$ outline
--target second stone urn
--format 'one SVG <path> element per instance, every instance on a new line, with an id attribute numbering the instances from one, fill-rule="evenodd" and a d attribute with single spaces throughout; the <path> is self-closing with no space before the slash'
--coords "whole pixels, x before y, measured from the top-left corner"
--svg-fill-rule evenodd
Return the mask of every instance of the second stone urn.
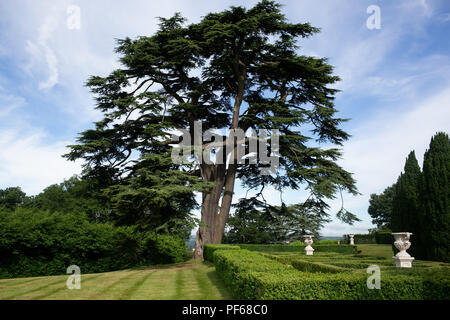
<path id="1" fill-rule="evenodd" d="M 397 267 L 410 268 L 412 267 L 412 262 L 414 259 L 414 257 L 412 257 L 405 251 L 410 248 L 411 244 L 409 240 L 412 233 L 408 232 L 399 232 L 397 233 L 391 233 L 394 237 L 394 246 L 400 251 L 393 257 L 394 259 Z"/>
<path id="2" fill-rule="evenodd" d="M 312 243 L 313 245 L 313 239 L 312 241 L 313 235 L 304 235 L 305 240 L 304 241 L 306 245 L 305 249 L 306 255 L 313 255 L 314 250 L 311 246 Z"/>
<path id="3" fill-rule="evenodd" d="M 354 245 L 355 244 L 354 241 L 354 234 L 348 234 L 350 241 L 350 245 Z"/>

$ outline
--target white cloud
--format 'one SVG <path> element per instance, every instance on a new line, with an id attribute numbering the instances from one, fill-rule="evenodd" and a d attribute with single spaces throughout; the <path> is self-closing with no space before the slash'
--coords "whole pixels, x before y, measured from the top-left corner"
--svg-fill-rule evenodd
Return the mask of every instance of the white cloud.
<path id="1" fill-rule="evenodd" d="M 421 10 L 423 15 L 427 17 L 431 17 L 433 13 L 433 9 L 427 0 L 418 0 L 414 1 L 408 1 L 409 5 L 413 8 L 417 7 Z"/>
<path id="2" fill-rule="evenodd" d="M 450 21 L 450 13 L 446 13 L 439 15 L 438 20 L 443 21 L 441 22 L 446 22 Z"/>
<path id="3" fill-rule="evenodd" d="M 74 162 L 69 162 L 61 157 L 62 154 L 67 153 L 65 146 L 70 143 L 62 141 L 49 144 L 45 142 L 46 134 L 41 131 L 33 131 L 26 135 L 21 132 L 11 130 L 9 131 L 3 131 L 0 137 L 0 188 L 15 186 L 19 186 L 29 195 L 37 194 L 49 185 L 61 182 L 74 174 L 78 174 L 81 170 L 80 163 Z"/>
<path id="4" fill-rule="evenodd" d="M 57 63 L 58 63 L 57 59 L 55 55 L 51 49 L 47 47 L 45 47 L 45 57 L 49 70 L 49 76 L 47 80 L 39 83 L 39 89 L 47 89 L 51 88 L 58 83 L 58 72 Z"/>
<path id="5" fill-rule="evenodd" d="M 354 131 L 354 138 L 345 145 L 343 165 L 350 171 L 355 172 L 356 177 L 363 192 L 371 192 L 378 191 L 387 186 L 385 182 L 390 181 L 394 182 L 404 164 L 404 161 L 411 150 L 416 150 L 416 155 L 420 163 L 424 152 L 432 136 L 438 131 L 450 131 L 450 108 L 448 104 L 450 100 L 450 89 L 448 88 L 434 96 L 420 102 L 401 112 L 392 105 L 392 109 L 381 112 L 378 117 L 361 124 Z"/>
<path id="6" fill-rule="evenodd" d="M 25 69 L 28 73 L 35 74 L 39 66 L 45 62 L 47 69 L 45 74 L 48 74 L 47 80 L 39 82 L 38 87 L 40 89 L 49 89 L 58 83 L 58 78 L 59 74 L 58 69 L 58 60 L 54 52 L 48 44 L 56 30 L 58 25 L 58 21 L 53 15 L 48 15 L 39 29 L 38 36 L 36 41 L 27 40 L 25 50 L 30 54 L 30 61 L 25 67 Z"/>
<path id="7" fill-rule="evenodd" d="M 15 95 L 7 94 L 0 86 L 0 121 L 4 120 L 8 116 L 15 110 L 21 107 L 25 104 L 25 99 L 21 97 L 13 96 Z"/>

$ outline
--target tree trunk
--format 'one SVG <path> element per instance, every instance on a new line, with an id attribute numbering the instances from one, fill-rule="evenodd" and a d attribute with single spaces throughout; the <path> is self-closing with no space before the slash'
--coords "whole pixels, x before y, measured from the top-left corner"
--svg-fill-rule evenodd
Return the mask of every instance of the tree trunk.
<path id="1" fill-rule="evenodd" d="M 212 243 L 221 243 L 226 223 L 229 216 L 233 196 L 237 165 L 237 143 L 233 140 L 233 157 L 234 161 L 231 161 L 226 170 L 226 156 L 224 159 L 224 164 L 208 165 L 202 163 L 201 168 L 203 181 L 211 181 L 216 183 L 211 193 L 203 193 L 203 197 L 201 215 L 201 224 L 197 232 L 194 258 L 203 258 L 203 249 L 205 244 Z M 235 58 L 234 70 L 238 83 L 238 91 L 234 102 L 232 123 L 230 129 L 237 129 L 239 122 L 239 112 L 243 99 L 245 87 L 246 72 L 245 67 L 237 54 Z M 219 213 L 219 202 L 222 195 L 222 200 Z"/>
<path id="2" fill-rule="evenodd" d="M 212 243 L 221 243 L 227 219 L 230 211 L 234 187 L 236 168 L 236 164 L 229 164 L 229 168 L 225 172 L 225 164 L 218 165 L 205 165 L 202 169 L 203 178 L 216 184 L 209 193 L 203 193 L 201 216 L 201 224 L 197 232 L 196 237 L 194 259 L 203 258 L 203 249 L 205 244 Z M 223 193 L 220 211 L 219 210 L 219 202 Z"/>

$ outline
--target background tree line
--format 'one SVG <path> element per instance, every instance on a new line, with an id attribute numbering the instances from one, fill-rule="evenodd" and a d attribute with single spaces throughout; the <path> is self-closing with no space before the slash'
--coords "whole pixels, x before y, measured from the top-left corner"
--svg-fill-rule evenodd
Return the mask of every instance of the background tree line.
<path id="1" fill-rule="evenodd" d="M 76 175 L 58 184 L 51 185 L 35 196 L 28 196 L 18 187 L 11 187 L 0 190 L 0 211 L 13 211 L 17 208 L 28 209 L 32 212 L 43 211 L 85 215 L 91 223 L 101 223 L 108 222 L 116 226 L 136 226 L 137 230 L 149 232 L 169 233 L 187 240 L 196 222 L 191 213 L 195 204 L 187 202 L 183 206 L 175 208 L 168 205 L 156 207 L 158 211 L 158 215 L 154 212 L 136 212 L 136 206 L 123 200 L 119 201 L 108 193 L 98 189 L 96 184 L 87 178 L 82 178 Z"/>
<path id="2" fill-rule="evenodd" d="M 118 204 L 115 198 L 97 188 L 95 181 L 75 176 L 59 184 L 51 185 L 35 196 L 28 196 L 18 187 L 0 189 L 0 278 L 64 274 L 69 265 L 78 265 L 83 272 L 104 272 L 143 265 L 180 262 L 193 257 L 187 251 L 186 241 L 196 223 L 190 214 L 189 202 L 182 209 L 172 210 L 167 206 L 158 208 L 158 214 L 153 214 L 150 219 L 140 216 L 131 216 L 136 207 Z M 125 215 L 135 219 L 123 219 Z M 186 214 L 180 214 L 181 210 L 186 210 Z"/>

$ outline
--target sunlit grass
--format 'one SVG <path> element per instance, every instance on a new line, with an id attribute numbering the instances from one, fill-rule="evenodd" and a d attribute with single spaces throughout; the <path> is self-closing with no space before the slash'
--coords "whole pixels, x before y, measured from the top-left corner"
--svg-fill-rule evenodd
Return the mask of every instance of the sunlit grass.
<path id="1" fill-rule="evenodd" d="M 0 280 L 0 299 L 26 300 L 43 299 L 57 300 L 61 299 L 102 300 L 177 300 L 181 299 L 194 300 L 206 299 L 211 300 L 232 299 L 227 290 L 215 272 L 214 266 L 210 263 L 191 260 L 185 263 L 166 266 L 161 266 L 95 274 L 81 275 L 81 290 L 70 290 L 65 286 L 68 275 L 58 276 L 12 279 L 6 279 Z"/>

